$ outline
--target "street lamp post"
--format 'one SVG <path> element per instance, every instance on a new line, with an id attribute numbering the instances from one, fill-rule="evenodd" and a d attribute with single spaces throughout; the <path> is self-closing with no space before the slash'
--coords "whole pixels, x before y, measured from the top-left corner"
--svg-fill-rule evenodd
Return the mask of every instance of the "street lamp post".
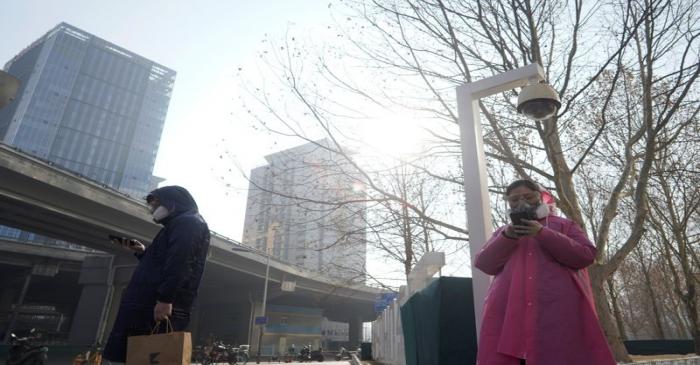
<path id="1" fill-rule="evenodd" d="M 544 79 L 544 72 L 541 66 L 536 63 L 473 82 L 460 85 L 456 88 L 464 175 L 464 183 L 468 224 L 472 273 L 474 307 L 477 336 L 480 330 L 483 311 L 483 302 L 486 296 L 490 280 L 489 276 L 476 269 L 473 264 L 475 256 L 480 250 L 493 231 L 491 220 L 491 207 L 488 192 L 486 166 L 480 117 L 479 99 L 519 87 Z"/>
<path id="2" fill-rule="evenodd" d="M 263 294 L 262 305 L 262 317 L 266 317 L 266 306 L 268 287 L 269 278 L 270 262 L 270 255 L 268 252 L 264 252 L 260 250 L 255 249 L 251 247 L 240 246 L 238 247 L 233 247 L 232 250 L 235 251 L 258 253 L 262 254 L 266 256 L 266 269 L 265 274 Z M 256 363 L 260 363 L 262 340 L 264 328 L 265 324 L 260 324 L 260 328 L 258 342 L 257 354 L 257 358 Z M 250 339 L 250 333 L 249 336 Z"/>
<path id="3" fill-rule="evenodd" d="M 265 318 L 265 322 L 267 322 L 266 313 L 266 306 L 268 286 L 269 277 L 270 259 L 271 252 L 274 246 L 274 240 L 279 224 L 278 222 L 274 222 L 269 225 L 267 233 L 266 244 L 266 248 L 265 253 L 267 258 L 266 271 L 263 295 L 262 308 L 262 317 Z M 262 341 L 265 329 L 265 323 L 261 323 L 260 325 L 256 363 L 259 364 L 261 356 Z"/>
<path id="4" fill-rule="evenodd" d="M 262 305 L 262 316 L 266 318 L 266 306 L 268 287 L 269 276 L 270 260 L 270 254 L 266 253 L 267 258 L 266 267 L 265 281 L 264 285 Z M 257 357 L 256 363 L 259 364 L 261 356 L 262 340 L 265 328 L 264 322 L 260 327 L 258 342 Z"/>

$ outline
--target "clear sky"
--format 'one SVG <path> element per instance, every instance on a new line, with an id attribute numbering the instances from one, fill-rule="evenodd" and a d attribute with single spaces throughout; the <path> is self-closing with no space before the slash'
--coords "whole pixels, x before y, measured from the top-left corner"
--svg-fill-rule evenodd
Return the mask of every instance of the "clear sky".
<path id="1" fill-rule="evenodd" d="M 179 184 L 191 189 L 212 229 L 235 239 L 241 239 L 247 184 L 244 178 L 234 173 L 227 178 L 228 190 L 221 180 L 221 161 L 218 157 L 223 148 L 230 150 L 245 170 L 264 163 L 264 156 L 281 147 L 268 137 L 255 132 L 248 121 L 236 120 L 234 110 L 238 91 L 235 76 L 237 68 L 253 64 L 266 34 L 271 38 L 281 38 L 291 25 L 303 28 L 321 27 L 331 21 L 327 0 L 274 0 L 254 1 L 232 0 L 116 0 L 3 0 L 0 4 L 0 61 L 3 65 L 21 50 L 60 22 L 66 22 L 177 71 L 177 76 L 154 173 L 167 179 L 164 184 Z M 227 138 L 227 145 L 222 147 L 221 138 Z"/>

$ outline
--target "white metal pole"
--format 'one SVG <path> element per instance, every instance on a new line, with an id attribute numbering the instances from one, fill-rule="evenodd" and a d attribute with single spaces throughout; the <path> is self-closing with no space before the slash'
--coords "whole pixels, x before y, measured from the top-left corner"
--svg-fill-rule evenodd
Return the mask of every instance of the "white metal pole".
<path id="1" fill-rule="evenodd" d="M 468 223 L 472 278 L 477 340 L 480 330 L 483 313 L 483 306 L 490 282 L 490 277 L 473 266 L 475 256 L 481 249 L 493 231 L 491 216 L 491 207 L 489 199 L 486 164 L 480 118 L 479 98 L 491 95 L 526 85 L 529 80 L 544 80 L 544 72 L 540 64 L 531 64 L 526 66 L 470 83 L 458 86 L 456 90 L 461 140 L 466 206 Z"/>
<path id="2" fill-rule="evenodd" d="M 491 209 L 488 193 L 486 166 L 479 111 L 478 99 L 474 100 L 466 87 L 463 85 L 457 88 L 458 107 L 461 141 L 464 176 L 464 182 L 469 236 L 474 306 L 477 339 L 480 331 L 484 300 L 490 283 L 490 277 L 473 266 L 474 259 L 493 230 L 491 222 Z"/>

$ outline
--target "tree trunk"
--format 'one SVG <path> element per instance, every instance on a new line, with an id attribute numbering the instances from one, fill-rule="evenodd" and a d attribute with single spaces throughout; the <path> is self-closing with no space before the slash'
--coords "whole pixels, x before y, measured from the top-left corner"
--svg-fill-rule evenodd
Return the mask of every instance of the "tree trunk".
<path id="1" fill-rule="evenodd" d="M 605 278 L 600 273 L 601 265 L 595 264 L 589 268 L 589 271 L 594 298 L 600 324 L 607 338 L 613 354 L 617 362 L 622 363 L 631 363 L 632 361 L 625 347 L 619 331 L 614 322 L 614 319 L 609 306 L 605 289 Z"/>
<path id="2" fill-rule="evenodd" d="M 617 327 L 620 333 L 621 340 L 624 341 L 628 340 L 628 337 L 626 333 L 623 320 L 619 306 L 618 301 L 617 294 L 616 296 L 615 290 L 614 281 L 612 277 L 606 280 L 611 299 L 613 312 L 615 319 Z"/>
<path id="3" fill-rule="evenodd" d="M 683 300 L 685 303 L 688 313 L 692 328 L 691 330 L 694 342 L 694 350 L 696 354 L 700 355 L 700 317 L 698 311 L 698 306 L 695 283 L 692 269 L 690 268 L 690 264 L 687 260 L 687 255 L 682 262 L 683 266 L 686 283 L 686 288 L 687 292 L 683 295 Z"/>
<path id="4" fill-rule="evenodd" d="M 645 264 L 643 260 L 642 254 L 640 254 L 640 258 L 641 268 L 643 273 L 645 285 L 647 289 L 651 303 L 655 330 L 657 339 L 661 339 L 662 341 L 666 337 L 663 329 L 663 325 L 660 312 L 656 300 L 657 296 L 653 288 L 652 281 L 650 277 L 649 271 L 650 269 Z"/>
<path id="5" fill-rule="evenodd" d="M 691 329 L 694 345 L 694 352 L 700 356 L 700 319 L 698 314 L 697 299 L 695 292 L 695 286 L 692 277 L 685 277 L 689 284 L 685 287 L 689 290 L 686 293 L 681 295 L 681 298 L 684 303 L 687 310 L 690 321 Z"/>
<path id="6" fill-rule="evenodd" d="M 628 328 L 631 333 L 631 339 L 639 339 L 640 337 L 638 328 L 638 324 L 634 315 L 636 312 L 635 308 L 632 305 L 632 300 L 628 294 L 623 299 L 625 304 L 625 308 L 626 312 L 630 315 L 629 319 Z"/>
<path id="7" fill-rule="evenodd" d="M 675 320 L 676 324 L 677 331 L 674 338 L 680 338 L 693 337 L 691 327 L 688 323 L 687 319 L 679 313 L 681 311 L 680 307 L 680 303 L 676 303 L 674 300 L 674 304 L 677 304 L 671 311 Z"/>

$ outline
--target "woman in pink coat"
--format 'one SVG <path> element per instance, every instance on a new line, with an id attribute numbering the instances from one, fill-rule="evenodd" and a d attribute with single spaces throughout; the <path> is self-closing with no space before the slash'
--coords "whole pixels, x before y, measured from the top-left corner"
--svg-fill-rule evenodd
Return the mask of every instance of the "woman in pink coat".
<path id="1" fill-rule="evenodd" d="M 531 180 L 517 180 L 506 188 L 506 199 L 512 211 L 528 212 L 533 219 L 522 221 L 520 225 L 509 224 L 498 229 L 475 258 L 475 266 L 487 274 L 494 276 L 484 303 L 484 313 L 480 335 L 477 365 L 616 365 L 598 321 L 586 268 L 594 262 L 596 249 L 579 226 L 571 220 L 553 215 L 542 196 L 552 197 Z"/>

